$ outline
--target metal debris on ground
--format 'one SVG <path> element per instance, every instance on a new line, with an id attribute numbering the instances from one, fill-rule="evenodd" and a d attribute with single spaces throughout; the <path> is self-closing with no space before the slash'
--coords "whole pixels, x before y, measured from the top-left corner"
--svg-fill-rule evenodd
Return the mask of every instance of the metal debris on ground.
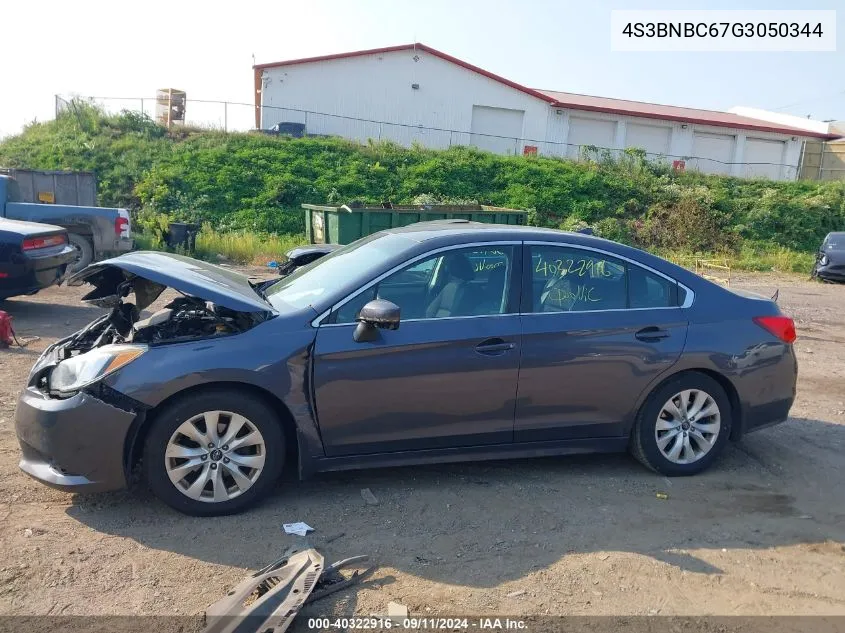
<path id="1" fill-rule="evenodd" d="M 299 551 L 291 548 L 279 559 L 245 579 L 218 601 L 207 609 L 205 633 L 232 633 L 236 631 L 271 631 L 275 633 L 283 633 L 288 627 L 314 589 L 323 567 L 324 557 L 314 549 Z"/>
<path id="2" fill-rule="evenodd" d="M 668 498 L 668 494 L 666 493 L 661 492 L 657 492 L 655 496 L 656 496 L 656 498 L 663 500 L 667 500 Z"/>
<path id="3" fill-rule="evenodd" d="M 322 542 L 325 545 L 329 544 L 345 536 L 345 532 L 340 532 L 324 539 Z"/>
<path id="4" fill-rule="evenodd" d="M 369 505 L 378 505 L 379 501 L 370 490 L 369 488 L 362 488 L 361 491 L 361 495 L 364 501 Z"/>
<path id="5" fill-rule="evenodd" d="M 366 555 L 344 559 L 325 568 L 323 555 L 313 548 L 303 549 L 289 548 L 281 558 L 246 578 L 222 598 L 206 609 L 206 627 L 203 633 L 284 633 L 304 606 L 359 582 L 374 572 L 376 566 L 371 566 L 362 571 L 356 570 L 351 576 L 345 577 L 338 570 L 369 560 Z"/>
<path id="6" fill-rule="evenodd" d="M 321 599 L 329 595 L 346 588 L 362 580 L 372 574 L 375 570 L 375 566 L 368 567 L 362 571 L 357 570 L 353 572 L 351 576 L 345 577 L 339 573 L 340 569 L 368 561 L 369 557 L 366 555 L 360 555 L 336 562 L 325 569 L 318 579 L 317 586 L 305 603 L 309 604 Z"/>

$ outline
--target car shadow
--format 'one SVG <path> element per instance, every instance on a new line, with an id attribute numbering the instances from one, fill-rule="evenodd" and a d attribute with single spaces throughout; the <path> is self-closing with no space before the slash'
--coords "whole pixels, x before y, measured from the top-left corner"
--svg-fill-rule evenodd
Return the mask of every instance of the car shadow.
<path id="1" fill-rule="evenodd" d="M 83 305 L 58 305 L 45 301 L 45 297 L 15 297 L 0 302 L 0 308 L 10 314 L 14 320 L 14 325 L 35 335 L 65 336 L 77 330 L 83 325 L 93 320 L 105 312 L 102 308 Z"/>
<path id="2" fill-rule="evenodd" d="M 600 455 L 408 467 L 326 474 L 304 482 L 283 481 L 273 496 L 258 508 L 238 516 L 204 519 L 184 516 L 163 506 L 141 485 L 129 493 L 74 497 L 67 514 L 99 532 L 127 537 L 149 547 L 218 564 L 257 569 L 269 563 L 293 541 L 282 530 L 282 524 L 302 520 L 316 529 L 310 541 L 325 553 L 327 562 L 366 553 L 389 575 L 391 569 L 456 586 L 489 588 L 552 565 L 567 555 L 602 552 L 602 560 L 619 552 L 643 555 L 693 574 L 722 575 L 715 552 L 725 549 L 758 549 L 845 539 L 845 489 L 842 485 L 845 426 L 801 418 L 751 435 L 739 443 L 729 445 L 715 467 L 695 477 L 669 479 L 648 471 L 626 455 Z M 328 609 L 351 614 L 350 592 L 344 591 L 319 603 L 322 614 Z M 367 505 L 360 493 L 367 487 L 377 499 L 377 505 Z M 380 582 L 380 572 L 369 582 Z"/>

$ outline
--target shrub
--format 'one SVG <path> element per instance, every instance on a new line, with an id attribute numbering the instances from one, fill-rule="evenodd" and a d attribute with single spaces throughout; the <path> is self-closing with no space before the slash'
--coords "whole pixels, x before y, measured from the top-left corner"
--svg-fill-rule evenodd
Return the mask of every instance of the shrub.
<path id="1" fill-rule="evenodd" d="M 68 112 L 49 122 L 32 124 L 20 134 L 0 141 L 0 165 L 22 168 L 92 170 L 98 175 L 100 204 L 130 207 L 139 226 L 161 213 L 169 219 L 208 223 L 212 230 L 300 234 L 304 228 L 302 202 L 340 204 L 356 200 L 366 203 L 428 201 L 470 201 L 529 210 L 529 224 L 549 227 L 590 225 L 600 235 L 650 248 L 737 251 L 746 242 L 799 251 L 813 251 L 829 230 L 845 230 L 845 182 L 777 182 L 672 172 L 665 163 L 649 162 L 639 149 L 610 153 L 587 147 L 583 162 L 547 157 L 500 156 L 461 146 L 439 151 L 380 142 L 361 144 L 335 138 L 290 138 L 196 130 L 171 133 L 144 116 L 127 112 L 110 116 L 83 102 L 73 102 Z"/>

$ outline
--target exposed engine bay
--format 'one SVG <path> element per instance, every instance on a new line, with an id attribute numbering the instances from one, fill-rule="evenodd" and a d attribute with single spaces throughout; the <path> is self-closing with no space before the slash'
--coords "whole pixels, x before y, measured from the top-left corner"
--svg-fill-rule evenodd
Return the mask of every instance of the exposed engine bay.
<path id="1" fill-rule="evenodd" d="M 103 284 L 101 280 L 86 280 L 90 283 L 97 282 L 94 290 L 82 298 L 83 302 L 110 310 L 64 341 L 59 350 L 57 360 L 62 360 L 108 344 L 143 343 L 151 346 L 181 342 L 198 339 L 230 335 L 246 331 L 266 319 L 266 314 L 255 312 L 239 312 L 190 295 L 176 297 L 161 309 L 144 319 L 140 318 L 141 312 L 160 296 L 166 286 L 114 269 L 106 269 L 100 274 L 121 277 L 110 284 Z M 113 288 L 114 292 L 102 293 L 104 287 Z M 126 300 L 133 294 L 135 302 Z"/>

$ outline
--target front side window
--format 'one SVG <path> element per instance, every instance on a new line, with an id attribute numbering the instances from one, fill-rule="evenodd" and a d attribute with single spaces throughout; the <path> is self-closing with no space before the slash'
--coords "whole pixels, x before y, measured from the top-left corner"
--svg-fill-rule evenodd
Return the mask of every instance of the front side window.
<path id="1" fill-rule="evenodd" d="M 345 303 L 333 313 L 330 323 L 353 323 L 366 303 L 377 298 L 388 300 L 400 307 L 402 320 L 503 314 L 507 311 L 513 264 L 513 246 L 491 246 L 490 247 L 449 250 L 421 260 L 392 274 Z"/>
<path id="2" fill-rule="evenodd" d="M 532 312 L 570 312 L 638 308 L 659 308 L 677 305 L 677 292 L 675 283 L 638 266 L 605 254 L 571 247 L 555 246 L 533 246 L 531 250 Z"/>

